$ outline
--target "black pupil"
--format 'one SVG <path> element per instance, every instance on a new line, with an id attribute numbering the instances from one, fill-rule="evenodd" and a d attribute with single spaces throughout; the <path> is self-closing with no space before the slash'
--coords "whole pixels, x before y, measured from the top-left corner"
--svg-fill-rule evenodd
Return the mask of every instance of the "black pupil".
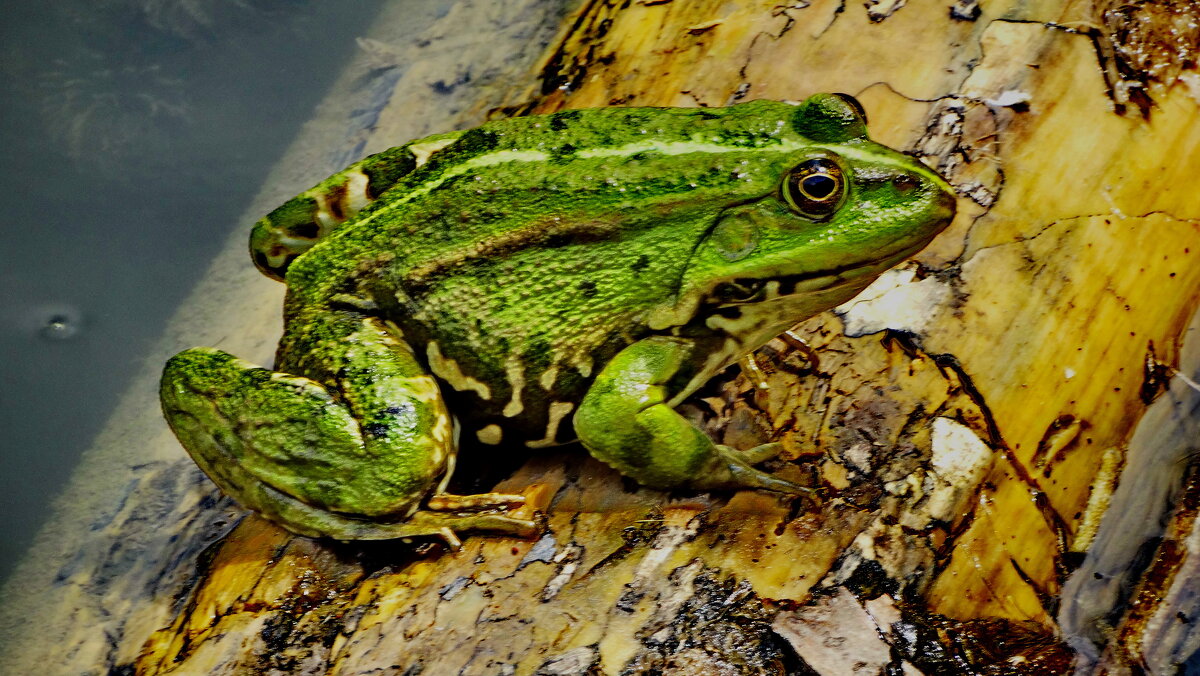
<path id="1" fill-rule="evenodd" d="M 807 196 L 816 200 L 823 200 L 827 198 L 834 192 L 836 185 L 836 181 L 831 177 L 825 174 L 815 174 L 804 178 L 802 181 L 802 187 Z"/>

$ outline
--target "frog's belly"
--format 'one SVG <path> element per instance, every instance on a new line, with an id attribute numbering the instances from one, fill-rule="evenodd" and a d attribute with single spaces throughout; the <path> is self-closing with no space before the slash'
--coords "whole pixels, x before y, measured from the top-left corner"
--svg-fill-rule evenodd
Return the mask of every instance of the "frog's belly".
<path id="1" fill-rule="evenodd" d="M 510 351 L 504 359 L 464 359 L 458 350 L 442 356 L 439 349 L 429 353 L 427 361 L 430 371 L 437 377 L 449 411 L 460 422 L 462 441 L 512 447 L 543 448 L 571 442 L 576 438 L 573 426 L 573 414 L 594 381 L 595 376 L 612 357 L 630 342 L 627 336 L 619 335 L 592 349 L 580 349 L 579 345 L 547 345 L 540 359 L 528 352 Z"/>
<path id="2" fill-rule="evenodd" d="M 431 337 L 423 342 L 427 368 L 437 378 L 448 409 L 460 424 L 460 440 L 469 443 L 537 448 L 559 445 L 574 440 L 573 414 L 601 367 L 628 342 L 623 336 L 581 349 L 579 343 L 547 342 L 535 349 L 523 342 L 518 349 L 503 349 L 503 341 L 497 340 L 501 347 L 490 350 L 484 341 L 441 340 Z"/>
<path id="3" fill-rule="evenodd" d="M 572 421 L 574 412 L 586 389 L 568 393 L 559 389 L 548 392 L 540 388 L 540 383 L 532 383 L 536 390 L 529 390 L 530 384 L 518 382 L 512 397 L 505 401 L 483 401 L 476 391 L 459 391 L 443 381 L 442 391 L 449 410 L 461 427 L 462 442 L 534 448 L 543 448 L 568 443 L 576 439 Z"/>

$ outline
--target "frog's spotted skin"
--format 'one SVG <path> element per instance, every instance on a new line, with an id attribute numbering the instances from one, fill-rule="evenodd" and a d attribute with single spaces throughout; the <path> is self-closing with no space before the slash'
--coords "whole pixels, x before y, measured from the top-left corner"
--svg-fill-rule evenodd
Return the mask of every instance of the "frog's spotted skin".
<path id="1" fill-rule="evenodd" d="M 183 444 L 215 481 L 248 506 L 300 533 L 344 538 L 400 536 L 474 529 L 528 532 L 533 525 L 503 512 L 518 496 L 439 496 L 456 453 L 455 425 L 461 425 L 463 441 L 509 448 L 540 448 L 579 438 L 592 454 L 646 485 L 703 489 L 748 487 L 795 493 L 800 487 L 749 467 L 775 448 L 752 449 L 745 455 L 715 444 L 671 409 L 713 375 L 803 318 L 846 301 L 889 267 L 920 249 L 949 222 L 955 204 L 948 185 L 924 165 L 870 141 L 857 102 L 840 95 L 817 95 L 800 106 L 759 101 L 723 109 L 598 109 L 496 121 L 469 131 L 425 139 L 366 159 L 284 205 L 256 225 L 250 245 L 261 270 L 287 281 L 286 326 L 274 372 L 251 367 L 215 350 L 188 350 L 169 362 L 163 381 L 164 411 Z"/>

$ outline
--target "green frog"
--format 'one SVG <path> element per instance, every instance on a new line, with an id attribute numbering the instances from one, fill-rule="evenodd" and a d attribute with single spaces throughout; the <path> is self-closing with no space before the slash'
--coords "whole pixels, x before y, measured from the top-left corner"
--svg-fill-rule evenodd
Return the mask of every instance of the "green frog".
<path id="1" fill-rule="evenodd" d="M 848 300 L 884 271 L 916 253 L 952 220 L 955 193 L 941 177 L 914 159 L 869 140 L 863 107 L 847 94 L 819 94 L 797 104 L 761 100 L 721 108 L 603 108 L 497 120 L 469 130 L 432 136 L 368 157 L 281 206 L 254 225 L 250 253 L 261 272 L 286 282 L 285 329 L 272 370 L 210 348 L 187 349 L 167 362 L 160 387 L 164 415 L 184 447 L 213 481 L 236 501 L 298 534 L 348 540 L 442 536 L 454 544 L 463 530 L 530 535 L 536 523 L 515 513 L 524 497 L 497 493 L 454 495 L 446 491 L 461 440 L 511 454 L 578 440 L 593 456 L 645 486 L 703 491 L 757 489 L 795 495 L 805 488 L 754 466 L 778 453 L 777 443 L 741 451 L 717 444 L 673 409 L 706 381 L 797 322 Z"/>

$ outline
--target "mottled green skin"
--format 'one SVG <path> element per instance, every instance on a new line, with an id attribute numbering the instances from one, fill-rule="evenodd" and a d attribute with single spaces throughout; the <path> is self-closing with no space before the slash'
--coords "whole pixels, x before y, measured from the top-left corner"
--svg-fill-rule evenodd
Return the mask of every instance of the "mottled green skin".
<path id="1" fill-rule="evenodd" d="M 216 482 L 246 505 L 302 534 L 378 538 L 473 529 L 527 532 L 533 525 L 502 513 L 520 497 L 491 495 L 421 500 L 440 492 L 456 450 L 450 413 L 471 439 L 511 449 L 546 446 L 579 438 L 592 454 L 646 485 L 702 489 L 749 487 L 796 493 L 799 487 L 749 467 L 774 449 L 753 449 L 746 455 L 714 444 L 671 408 L 710 377 L 796 322 L 849 299 L 883 271 L 917 251 L 949 222 L 955 202 L 945 182 L 916 161 L 870 141 L 855 101 L 821 94 L 798 106 L 762 101 L 720 109 L 595 109 L 496 121 L 473 130 L 422 140 L 362 161 L 278 209 L 257 225 L 250 243 L 259 269 L 288 283 L 284 334 L 273 373 L 211 349 L 188 350 L 169 362 L 163 378 L 164 411 L 183 444 Z M 784 197 L 789 172 L 814 157 L 839 168 L 845 184 L 820 214 L 803 215 Z"/>

